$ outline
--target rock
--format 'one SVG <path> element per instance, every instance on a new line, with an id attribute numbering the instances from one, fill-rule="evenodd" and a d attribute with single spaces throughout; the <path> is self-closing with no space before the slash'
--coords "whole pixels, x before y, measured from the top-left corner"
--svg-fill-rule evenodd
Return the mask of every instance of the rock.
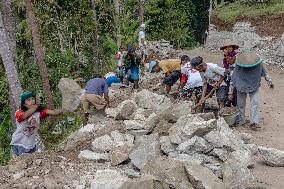
<path id="1" fill-rule="evenodd" d="M 85 143 L 92 138 L 92 135 L 88 132 L 83 132 L 77 131 L 73 133 L 64 141 L 64 143 L 59 147 L 66 151 L 69 151 L 76 150 L 78 147 L 79 146 Z"/>
<path id="2" fill-rule="evenodd" d="M 233 158 L 236 162 L 237 161 L 244 166 L 250 168 L 254 166 L 254 163 L 251 156 L 252 155 L 250 151 L 244 150 L 237 150 L 231 153 L 231 157 L 229 158 Z"/>
<path id="3" fill-rule="evenodd" d="M 250 141 L 252 137 L 252 135 L 247 133 L 241 133 L 240 137 L 242 141 L 246 144 L 248 144 Z"/>
<path id="4" fill-rule="evenodd" d="M 174 158 L 174 159 L 185 162 L 185 163 L 190 162 L 194 162 L 194 163 L 202 165 L 208 163 L 213 164 L 218 163 L 218 160 L 215 158 L 214 157 L 203 154 L 200 154 L 196 153 L 194 154 L 179 154 L 175 157 Z"/>
<path id="5" fill-rule="evenodd" d="M 185 166 L 186 171 L 189 179 L 190 181 L 196 189 L 225 189 L 225 187 L 222 181 L 208 169 L 198 164 L 191 163 L 187 163 Z"/>
<path id="6" fill-rule="evenodd" d="M 162 183 L 166 183 L 176 189 L 192 189 L 194 188 L 187 178 L 187 174 L 185 170 L 184 163 L 178 161 L 171 158 L 163 157 L 161 157 L 163 156 L 152 159 L 145 164 L 141 171 L 142 175 L 152 175 L 156 178 Z"/>
<path id="7" fill-rule="evenodd" d="M 144 125 L 141 123 L 135 120 L 124 120 L 124 123 L 127 130 L 139 130 L 144 129 Z"/>
<path id="8" fill-rule="evenodd" d="M 217 157 L 224 162 L 228 160 L 231 156 L 230 155 L 231 152 L 229 151 L 225 148 L 215 148 L 208 154 L 213 156 L 216 157 Z"/>
<path id="9" fill-rule="evenodd" d="M 178 118 L 185 115 L 191 114 L 191 109 L 192 105 L 193 105 L 191 101 L 179 101 L 179 102 L 175 104 L 169 109 L 172 114 Z"/>
<path id="10" fill-rule="evenodd" d="M 235 161 L 229 160 L 223 164 L 223 181 L 227 189 L 228 188 L 233 189 L 244 188 L 248 188 L 254 185 L 255 184 L 255 180 L 252 174 L 248 168 L 240 163 Z"/>
<path id="11" fill-rule="evenodd" d="M 203 119 L 198 116 L 196 116 L 189 114 L 190 115 L 181 116 L 177 121 L 169 130 L 169 135 L 172 143 L 179 144 L 183 142 L 184 140 L 189 139 L 191 138 L 189 137 L 184 136 L 183 132 L 183 128 L 186 127 L 191 127 L 192 124 L 197 122 L 201 122 L 204 121 Z"/>
<path id="12" fill-rule="evenodd" d="M 283 33 L 281 38 L 277 44 L 276 49 L 276 55 L 280 57 L 284 57 L 284 33 Z"/>
<path id="13" fill-rule="evenodd" d="M 81 88 L 77 82 L 72 79 L 66 78 L 61 78 L 59 82 L 58 87 L 62 94 L 62 108 L 66 111 L 72 112 L 76 110 L 79 106 L 81 102 L 81 97 L 83 93 L 84 90 L 82 89 Z"/>
<path id="14" fill-rule="evenodd" d="M 93 131 L 94 129 L 95 131 L 95 125 L 93 124 L 87 124 L 87 125 L 79 129 L 79 131 L 85 133 L 83 132 L 89 133 Z"/>
<path id="15" fill-rule="evenodd" d="M 142 136 L 148 134 L 148 131 L 144 129 L 140 129 L 138 130 L 131 130 L 127 131 L 128 133 L 136 137 Z"/>
<path id="16" fill-rule="evenodd" d="M 106 153 L 98 153 L 87 150 L 83 150 L 83 152 L 82 150 L 78 156 L 79 159 L 81 159 L 94 160 L 101 163 L 107 161 L 109 161 L 109 155 Z"/>
<path id="17" fill-rule="evenodd" d="M 220 164 L 216 164 L 206 163 L 202 165 L 205 167 L 206 167 L 212 171 L 218 178 L 222 179 L 223 178 L 223 174 L 222 165 Z"/>
<path id="18" fill-rule="evenodd" d="M 145 89 L 142 90 L 134 95 L 134 99 L 137 105 L 141 108 L 147 109 L 151 109 L 155 111 L 162 111 L 167 109 L 171 107 L 172 104 L 169 98 L 168 98 L 163 95 L 159 95 L 151 92 Z"/>
<path id="19" fill-rule="evenodd" d="M 258 153 L 258 149 L 257 145 L 253 144 L 244 144 L 244 148 L 249 151 L 250 151 L 252 155 L 257 155 Z"/>
<path id="20" fill-rule="evenodd" d="M 161 147 L 162 152 L 168 155 L 169 153 L 175 151 L 176 146 L 175 145 L 171 143 L 170 138 L 167 136 L 163 136 L 161 137 L 160 138 L 159 143 Z"/>
<path id="21" fill-rule="evenodd" d="M 194 136 L 193 138 L 189 139 L 189 140 L 182 143 L 177 147 L 177 150 L 182 153 L 183 152 L 185 152 L 190 154 L 197 153 L 206 153 L 212 150 L 214 148 L 211 145 L 202 138 L 200 137 Z"/>
<path id="22" fill-rule="evenodd" d="M 284 151 L 281 151 L 273 148 L 269 148 L 260 146 L 258 147 L 259 151 L 259 152 L 265 163 L 270 166 L 281 167 L 283 167 L 284 165 Z"/>
<path id="23" fill-rule="evenodd" d="M 153 177 L 148 175 L 144 175 L 146 176 L 142 176 L 139 180 L 130 180 L 124 183 L 120 188 L 121 189 L 164 189 L 164 188 L 161 182 L 157 180 Z"/>
<path id="24" fill-rule="evenodd" d="M 131 161 L 134 165 L 136 167 L 140 169 L 145 165 L 147 161 L 160 155 L 161 154 L 160 147 L 158 142 L 155 141 L 150 143 L 145 142 L 141 144 L 135 149 L 131 152 L 129 156 L 131 160 Z"/>
<path id="25" fill-rule="evenodd" d="M 95 139 L 92 143 L 92 148 L 94 151 L 101 152 L 108 152 L 112 150 L 114 146 L 114 143 L 112 138 L 108 135 L 104 135 L 104 136 L 99 137 Z"/>
<path id="26" fill-rule="evenodd" d="M 91 189 L 119 189 L 124 183 L 128 181 L 128 178 L 120 173 L 119 171 L 107 169 L 108 170 L 97 170 L 97 171 L 94 176 L 94 178 L 91 183 Z"/>
<path id="27" fill-rule="evenodd" d="M 114 118 L 118 120 L 123 120 L 130 119 L 131 116 L 136 109 L 137 108 L 135 102 L 132 100 L 126 100 L 124 101 L 117 107 L 118 111 L 118 113 L 116 117 Z"/>
<path id="28" fill-rule="evenodd" d="M 130 178 L 137 178 L 141 176 L 140 174 L 141 173 L 132 169 L 128 169 L 128 168 L 124 170 L 124 173 Z"/>
<path id="29" fill-rule="evenodd" d="M 124 134 L 120 133 L 119 131 L 115 130 L 116 131 L 111 131 L 111 132 L 110 134 L 114 142 L 114 146 L 118 146 L 123 145 L 125 141 L 125 137 Z"/>
<path id="30" fill-rule="evenodd" d="M 111 165 L 115 166 L 120 164 L 124 162 L 129 159 L 129 153 L 130 149 L 128 145 L 122 145 L 124 146 L 120 146 L 114 149 L 111 153 Z"/>
<path id="31" fill-rule="evenodd" d="M 151 114 L 145 121 L 145 126 L 144 128 L 149 132 L 153 132 L 154 129 L 160 121 L 161 119 L 161 117 L 160 116 L 155 114 L 156 113 Z"/>

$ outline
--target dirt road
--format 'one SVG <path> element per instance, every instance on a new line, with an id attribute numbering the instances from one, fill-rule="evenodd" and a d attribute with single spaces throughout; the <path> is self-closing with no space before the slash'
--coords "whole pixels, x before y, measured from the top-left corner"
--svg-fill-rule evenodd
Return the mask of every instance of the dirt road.
<path id="1" fill-rule="evenodd" d="M 266 84 L 266 83 L 263 79 L 260 91 L 260 125 L 263 127 L 257 131 L 252 131 L 246 128 L 235 128 L 239 131 L 249 133 L 253 136 L 251 142 L 257 145 L 267 146 L 273 148 L 284 150 L 284 70 L 280 70 L 275 67 L 266 67 L 273 80 L 275 87 L 274 89 L 270 89 Z M 259 155 L 253 157 L 256 161 L 255 166 L 252 170 L 255 177 L 269 189 L 284 189 L 284 168 L 266 166 L 261 159 Z M 181 51 L 180 55 L 181 54 L 187 54 L 191 56 L 189 57 L 202 56 L 205 62 L 211 62 L 215 63 L 220 64 L 222 60 L 222 54 L 215 54 L 205 51 L 201 49 L 195 49 L 191 51 Z M 247 114 L 247 118 L 249 121 L 249 108 L 246 113 Z M 247 99 L 247 104 L 249 107 L 249 99 Z"/>

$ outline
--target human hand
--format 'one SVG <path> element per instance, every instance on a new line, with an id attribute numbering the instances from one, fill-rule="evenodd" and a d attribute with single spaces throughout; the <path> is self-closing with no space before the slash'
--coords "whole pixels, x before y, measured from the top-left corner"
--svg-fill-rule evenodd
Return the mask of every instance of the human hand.
<path id="1" fill-rule="evenodd" d="M 212 86 L 216 89 L 218 89 L 220 86 L 220 82 L 215 82 L 215 84 L 214 82 Z"/>

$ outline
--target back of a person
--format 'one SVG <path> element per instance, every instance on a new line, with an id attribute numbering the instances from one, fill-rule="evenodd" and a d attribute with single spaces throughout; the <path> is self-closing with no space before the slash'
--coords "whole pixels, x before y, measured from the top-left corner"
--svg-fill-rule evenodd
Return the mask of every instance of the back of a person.
<path id="1" fill-rule="evenodd" d="M 224 74 L 225 70 L 225 68 L 222 68 L 217 65 L 218 64 L 211 63 L 207 63 L 207 68 L 205 72 L 200 74 L 203 75 L 210 85 L 211 85 L 217 81 L 219 81 L 223 74 Z M 226 83 L 224 81 L 220 84 L 222 85 L 226 85 Z"/>
<path id="2" fill-rule="evenodd" d="M 139 33 L 138 38 L 139 47 L 142 46 L 143 46 L 143 44 L 141 40 L 143 37 L 145 41 L 145 32 L 141 30 Z"/>
<path id="3" fill-rule="evenodd" d="M 165 60 L 161 60 L 159 63 L 159 65 L 162 69 L 164 73 L 168 72 L 172 72 L 176 70 L 180 70 L 182 66 L 181 64 L 181 60 L 179 59 L 167 59 Z"/>
<path id="4" fill-rule="evenodd" d="M 105 80 L 101 78 L 94 78 L 90 80 L 89 80 L 86 85 L 85 90 L 87 91 L 84 93 L 89 94 L 94 94 L 102 96 L 106 89 L 105 89 L 107 86 L 107 84 Z"/>
<path id="5" fill-rule="evenodd" d="M 192 68 L 191 69 L 191 65 L 190 63 L 186 63 L 182 68 L 182 73 L 186 74 L 187 78 L 187 85 L 193 88 L 194 87 L 198 87 L 203 85 L 202 79 L 200 73 L 196 70 Z"/>

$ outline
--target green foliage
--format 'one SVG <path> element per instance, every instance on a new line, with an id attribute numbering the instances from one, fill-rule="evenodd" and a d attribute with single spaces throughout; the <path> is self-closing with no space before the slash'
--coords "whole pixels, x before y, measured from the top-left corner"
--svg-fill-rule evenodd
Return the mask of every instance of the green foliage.
<path id="1" fill-rule="evenodd" d="M 69 135 L 79 129 L 82 125 L 81 118 L 75 114 L 66 113 L 61 116 L 55 119 L 53 118 L 45 120 L 41 125 L 41 126 L 39 130 L 39 134 L 40 136 L 44 142 L 45 146 L 47 149 L 52 150 L 56 148 L 59 144 L 66 140 Z"/>
<path id="2" fill-rule="evenodd" d="M 225 21 L 233 23 L 239 15 L 240 16 L 244 16 L 255 17 L 265 15 L 276 15 L 282 13 L 284 13 L 284 1 L 280 0 L 270 0 L 270 3 L 266 3 L 269 1 L 264 0 L 263 3 L 256 1 L 258 0 L 246 1 L 242 0 L 238 0 L 233 3 L 231 3 L 226 6 L 218 7 L 218 8 L 214 10 L 218 17 Z"/>
<path id="3" fill-rule="evenodd" d="M 5 164 L 9 161 L 10 157 L 10 146 L 11 138 L 13 130 L 12 123 L 11 125 L 10 115 L 5 115 L 4 118 L 0 124 L 0 165 L 4 165 Z"/>

